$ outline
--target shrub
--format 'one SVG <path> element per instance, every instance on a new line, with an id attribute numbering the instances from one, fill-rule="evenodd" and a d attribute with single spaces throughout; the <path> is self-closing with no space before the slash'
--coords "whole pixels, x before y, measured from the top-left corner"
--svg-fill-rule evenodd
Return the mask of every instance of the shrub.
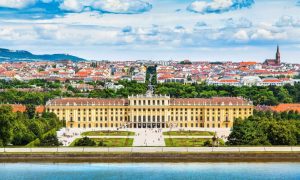
<path id="1" fill-rule="evenodd" d="M 62 144 L 58 141 L 58 140 L 57 136 L 54 134 L 49 134 L 47 135 L 41 139 L 39 147 L 40 146 L 58 146 Z"/>
<path id="2" fill-rule="evenodd" d="M 95 146 L 96 144 L 96 142 L 91 139 L 87 137 L 83 137 L 85 138 L 79 139 L 76 143 L 75 141 L 75 146 Z"/>

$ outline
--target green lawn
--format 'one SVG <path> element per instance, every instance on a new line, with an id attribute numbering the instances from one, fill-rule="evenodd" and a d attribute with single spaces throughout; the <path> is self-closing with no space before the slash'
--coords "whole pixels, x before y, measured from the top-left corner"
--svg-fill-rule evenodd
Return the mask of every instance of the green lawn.
<path id="1" fill-rule="evenodd" d="M 131 147 L 133 143 L 133 138 L 91 138 L 91 140 L 95 141 L 97 145 L 93 147 L 101 147 L 99 146 L 98 145 L 101 140 L 104 142 L 104 146 L 102 147 Z M 74 147 L 75 142 L 76 142 L 81 138 L 79 138 L 75 140 L 69 145 L 73 147 Z"/>
<path id="2" fill-rule="evenodd" d="M 213 136 L 214 134 L 214 132 L 204 131 L 170 131 L 166 132 L 163 132 L 163 135 L 178 136 Z"/>
<path id="3" fill-rule="evenodd" d="M 126 131 L 87 131 L 89 132 L 85 132 L 80 135 L 84 136 L 134 136 L 135 134 L 134 132 Z"/>
<path id="4" fill-rule="evenodd" d="M 204 142 L 208 140 L 209 139 L 197 138 L 165 138 L 165 141 L 166 147 L 199 147 L 203 146 Z"/>

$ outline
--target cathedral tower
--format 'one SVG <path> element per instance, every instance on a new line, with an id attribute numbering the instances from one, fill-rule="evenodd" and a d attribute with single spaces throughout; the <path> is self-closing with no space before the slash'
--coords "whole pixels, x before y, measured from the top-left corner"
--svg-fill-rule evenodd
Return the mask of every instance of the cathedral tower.
<path id="1" fill-rule="evenodd" d="M 281 64 L 281 60 L 279 47 L 277 44 L 276 60 L 276 64 L 279 65 Z"/>

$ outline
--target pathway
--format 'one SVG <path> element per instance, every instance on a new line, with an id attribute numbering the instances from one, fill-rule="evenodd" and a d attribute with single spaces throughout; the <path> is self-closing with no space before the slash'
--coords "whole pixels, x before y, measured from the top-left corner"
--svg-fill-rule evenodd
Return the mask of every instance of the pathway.
<path id="1" fill-rule="evenodd" d="M 135 131 L 135 135 L 133 143 L 133 146 L 165 146 L 164 138 L 161 129 L 137 129 L 133 131 Z"/>

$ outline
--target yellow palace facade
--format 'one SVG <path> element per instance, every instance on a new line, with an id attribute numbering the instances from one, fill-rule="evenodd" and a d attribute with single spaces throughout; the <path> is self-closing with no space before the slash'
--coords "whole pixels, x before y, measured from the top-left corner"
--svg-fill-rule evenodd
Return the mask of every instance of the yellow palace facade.
<path id="1" fill-rule="evenodd" d="M 239 118 L 243 119 L 249 117 L 253 112 L 253 105 L 251 101 L 238 97 L 225 97 L 203 98 L 191 98 L 187 99 L 173 98 L 163 95 L 139 95 L 135 96 L 130 96 L 126 99 L 109 99 L 87 98 L 59 98 L 48 101 L 46 105 L 46 110 L 56 114 L 60 120 L 66 121 L 66 128 L 122 128 L 126 127 L 131 128 L 168 128 L 172 127 L 185 128 L 232 128 L 234 119 Z"/>

